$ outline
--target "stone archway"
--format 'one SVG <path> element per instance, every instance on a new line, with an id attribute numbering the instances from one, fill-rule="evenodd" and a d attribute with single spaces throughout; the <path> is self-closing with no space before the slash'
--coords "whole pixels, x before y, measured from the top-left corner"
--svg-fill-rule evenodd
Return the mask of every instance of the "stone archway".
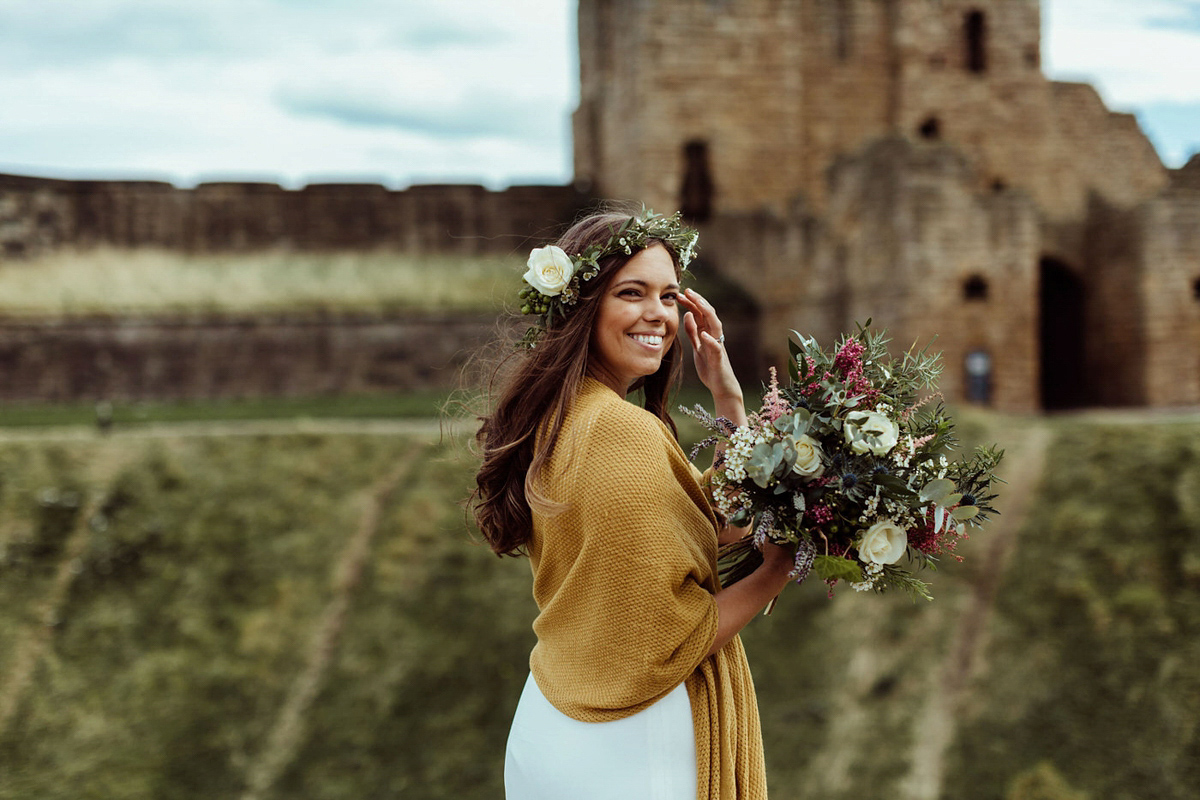
<path id="1" fill-rule="evenodd" d="M 1086 365 L 1085 328 L 1085 289 L 1082 279 L 1065 263 L 1051 257 L 1043 257 L 1040 263 L 1039 322 L 1040 398 L 1044 410 L 1060 410 L 1080 407 L 1087 404 L 1090 395 Z"/>

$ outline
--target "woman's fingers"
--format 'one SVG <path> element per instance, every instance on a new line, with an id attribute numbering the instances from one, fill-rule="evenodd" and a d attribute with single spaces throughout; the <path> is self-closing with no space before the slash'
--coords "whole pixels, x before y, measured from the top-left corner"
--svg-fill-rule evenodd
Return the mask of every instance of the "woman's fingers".
<path id="1" fill-rule="evenodd" d="M 699 349 L 700 345 L 700 335 L 695 317 L 692 311 L 685 312 L 683 320 L 685 331 L 694 349 Z"/>
<path id="2" fill-rule="evenodd" d="M 684 305 L 699 318 L 698 324 L 699 330 L 709 332 L 715 339 L 721 335 L 722 327 L 713 306 L 700 294 L 689 288 L 680 297 Z"/>

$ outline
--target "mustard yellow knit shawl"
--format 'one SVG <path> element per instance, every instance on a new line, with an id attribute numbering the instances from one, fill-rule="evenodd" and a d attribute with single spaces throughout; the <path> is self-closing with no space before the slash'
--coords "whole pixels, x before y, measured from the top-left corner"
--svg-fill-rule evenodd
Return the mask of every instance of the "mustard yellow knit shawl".
<path id="1" fill-rule="evenodd" d="M 747 800 L 767 797 L 759 716 L 751 676 L 740 639 L 735 637 L 714 656 L 705 657 L 717 631 L 716 521 L 692 466 L 662 421 L 620 398 L 614 391 L 589 377 L 569 411 L 553 455 L 537 486 L 546 498 L 563 506 L 534 510 L 530 553 L 534 577 L 533 591 L 540 613 L 533 626 L 539 640 L 531 655 L 531 670 L 541 691 L 556 708 L 579 721 L 598 722 L 627 717 L 652 704 L 686 681 L 695 730 L 700 800 Z"/>

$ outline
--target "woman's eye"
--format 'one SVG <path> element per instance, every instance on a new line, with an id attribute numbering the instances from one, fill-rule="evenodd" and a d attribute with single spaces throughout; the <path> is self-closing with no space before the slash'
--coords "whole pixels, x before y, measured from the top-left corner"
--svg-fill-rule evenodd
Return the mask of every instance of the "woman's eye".
<path id="1" fill-rule="evenodd" d="M 639 297 L 641 293 L 634 289 L 625 289 L 620 292 L 618 296 L 627 297 Z"/>
<path id="2" fill-rule="evenodd" d="M 677 293 L 672 292 L 664 295 L 662 299 L 666 302 L 673 303 L 677 301 L 678 297 Z"/>

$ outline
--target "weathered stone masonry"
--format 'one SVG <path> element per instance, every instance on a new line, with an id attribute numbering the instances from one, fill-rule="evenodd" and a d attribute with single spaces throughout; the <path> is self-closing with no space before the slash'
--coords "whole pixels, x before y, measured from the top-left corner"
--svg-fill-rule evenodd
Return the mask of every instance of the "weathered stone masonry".
<path id="1" fill-rule="evenodd" d="M 602 196 L 642 199 L 656 207 L 681 207 L 705 223 L 705 256 L 754 295 L 763 308 L 761 332 L 767 362 L 782 363 L 789 327 L 828 339 L 869 317 L 891 329 L 898 344 L 938 336 L 948 367 L 942 385 L 953 400 L 973 395 L 1002 409 L 1025 410 L 1099 404 L 1163 406 L 1200 403 L 1200 259 L 1197 249 L 1200 160 L 1176 172 L 1165 169 L 1132 115 L 1109 112 L 1092 86 L 1047 81 L 1040 68 L 1040 3 L 1035 0 L 580 0 L 581 103 L 574 117 L 576 178 Z M 988 368 L 973 384 L 967 364 Z"/>

